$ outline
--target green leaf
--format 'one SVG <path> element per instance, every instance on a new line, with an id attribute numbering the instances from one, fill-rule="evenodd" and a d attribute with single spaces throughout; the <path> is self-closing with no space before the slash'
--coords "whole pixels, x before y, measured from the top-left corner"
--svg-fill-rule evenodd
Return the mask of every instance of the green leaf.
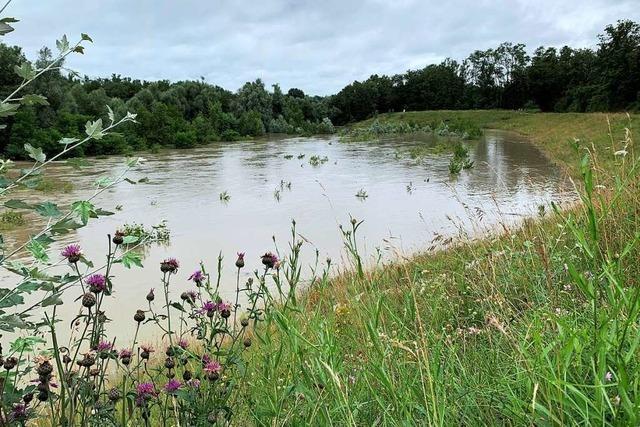
<path id="1" fill-rule="evenodd" d="M 66 146 L 74 143 L 80 141 L 78 138 L 70 138 L 67 137 L 60 139 L 58 143 Z M 74 160 L 72 159 L 71 159 L 67 161 L 67 164 L 70 160 Z"/>
<path id="2" fill-rule="evenodd" d="M 95 183 L 94 183 L 96 187 L 100 188 L 104 188 L 109 186 L 113 184 L 114 182 L 113 178 L 108 176 L 104 176 L 97 179 L 96 179 Z"/>
<path id="3" fill-rule="evenodd" d="M 7 17 L 0 19 L 0 36 L 3 36 L 15 30 L 14 29 L 9 23 L 14 23 L 19 21 L 14 18 L 8 17 Z"/>
<path id="4" fill-rule="evenodd" d="M 7 288 L 0 288 L 0 308 L 6 308 L 16 306 L 24 303 L 24 298 L 18 293 L 20 292 L 13 291 Z"/>
<path id="5" fill-rule="evenodd" d="M 64 34 L 61 39 L 56 41 L 56 46 L 61 53 L 66 52 L 69 48 L 69 43 L 67 38 Z"/>
<path id="6" fill-rule="evenodd" d="M 128 235 L 129 236 L 124 236 L 123 240 L 123 244 L 133 244 L 137 242 L 138 242 L 139 238 L 138 236 Z"/>
<path id="7" fill-rule="evenodd" d="M 0 103 L 0 118 L 7 117 L 14 115 L 19 107 L 19 104 L 15 103 Z"/>
<path id="8" fill-rule="evenodd" d="M 104 135 L 102 131 L 102 119 L 99 119 L 93 122 L 89 121 L 85 124 L 85 132 L 89 137 L 97 140 L 101 139 Z"/>
<path id="9" fill-rule="evenodd" d="M 83 227 L 84 225 L 77 222 L 72 219 L 65 219 L 54 224 L 50 230 L 52 234 L 65 234 L 72 230 L 74 230 Z"/>
<path id="10" fill-rule="evenodd" d="M 82 224 L 87 225 L 89 217 L 96 218 L 97 216 L 95 212 L 95 208 L 93 204 L 87 201 L 77 201 L 72 204 L 72 210 L 77 213 L 79 217 Z"/>
<path id="11" fill-rule="evenodd" d="M 109 105 L 106 105 L 108 112 L 108 117 L 111 123 L 114 123 L 115 119 L 115 116 L 113 111 Z"/>
<path id="12" fill-rule="evenodd" d="M 63 302 L 60 298 L 61 293 L 55 293 L 50 296 L 44 299 L 41 304 L 42 307 L 45 307 L 53 305 L 61 305 L 64 303 Z"/>
<path id="13" fill-rule="evenodd" d="M 80 45 L 73 47 L 73 52 L 81 54 L 84 54 L 84 47 Z"/>
<path id="14" fill-rule="evenodd" d="M 21 99 L 21 103 L 24 105 L 37 105 L 48 106 L 49 104 L 46 97 L 41 95 L 33 94 L 27 94 Z"/>
<path id="15" fill-rule="evenodd" d="M 121 257 L 121 261 L 125 268 L 130 268 L 133 266 L 143 267 L 140 254 L 139 254 L 135 252 L 127 252 Z"/>
<path id="16" fill-rule="evenodd" d="M 171 302 L 171 306 L 175 308 L 180 311 L 182 311 L 184 312 L 185 310 L 181 304 L 177 302 L 173 302 L 172 304 Z"/>
<path id="17" fill-rule="evenodd" d="M 30 80 L 36 77 L 36 71 L 33 67 L 30 62 L 25 62 L 19 65 L 14 65 L 14 72 L 20 77 L 25 80 Z"/>
<path id="18" fill-rule="evenodd" d="M 9 315 L 0 317 L 0 329 L 10 332 L 13 332 L 16 328 L 21 329 L 25 329 L 28 325 L 22 318 L 17 315 L 13 314 L 14 315 Z"/>
<path id="19" fill-rule="evenodd" d="M 33 209 L 36 207 L 33 205 L 31 205 L 23 201 L 15 199 L 12 199 L 5 202 L 4 206 L 11 209 Z"/>
<path id="20" fill-rule="evenodd" d="M 81 39 L 84 41 L 88 41 L 92 43 L 93 43 L 93 41 L 91 37 L 85 33 L 81 33 Z"/>
<path id="21" fill-rule="evenodd" d="M 49 259 L 46 248 L 43 244 L 36 240 L 31 239 L 27 245 L 26 248 L 31 254 L 35 259 L 43 263 L 47 262 Z"/>
<path id="22" fill-rule="evenodd" d="M 20 353 L 29 353 L 34 351 L 37 345 L 41 344 L 45 344 L 47 342 L 43 338 L 35 336 L 27 336 L 25 337 L 20 337 L 15 340 L 10 344 L 10 348 L 13 352 Z"/>
<path id="23" fill-rule="evenodd" d="M 56 217 L 62 215 L 62 212 L 58 209 L 57 205 L 51 202 L 45 202 L 40 204 L 36 205 L 35 209 L 41 216 L 48 217 Z"/>
<path id="24" fill-rule="evenodd" d="M 24 144 L 24 148 L 27 152 L 30 158 L 34 159 L 37 162 L 44 163 L 45 159 L 46 161 L 46 156 L 40 147 L 33 147 L 31 144 L 28 143 Z"/>

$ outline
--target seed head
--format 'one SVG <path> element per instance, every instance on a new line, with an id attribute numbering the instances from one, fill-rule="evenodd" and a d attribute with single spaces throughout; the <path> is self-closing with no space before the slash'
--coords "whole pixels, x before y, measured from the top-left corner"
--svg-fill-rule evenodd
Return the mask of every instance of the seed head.
<path id="1" fill-rule="evenodd" d="M 92 307 L 96 304 L 96 300 L 95 296 L 91 293 L 85 293 L 82 298 L 82 305 L 87 308 L 91 308 Z"/>

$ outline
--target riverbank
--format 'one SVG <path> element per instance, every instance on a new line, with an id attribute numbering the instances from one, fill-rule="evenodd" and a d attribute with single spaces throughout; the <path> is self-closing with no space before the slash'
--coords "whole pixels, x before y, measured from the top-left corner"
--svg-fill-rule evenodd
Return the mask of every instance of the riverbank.
<path id="1" fill-rule="evenodd" d="M 239 418 L 261 424 L 354 425 L 511 425 L 636 424 L 638 420 L 638 315 L 638 248 L 640 200 L 631 139 L 625 128 L 639 124 L 638 116 L 591 114 L 535 114 L 500 111 L 436 111 L 381 115 L 376 120 L 413 122 L 427 124 L 453 121 L 481 127 L 513 130 L 533 137 L 534 143 L 576 178 L 585 173 L 583 204 L 569 212 L 558 213 L 541 211 L 538 219 L 527 220 L 518 230 L 505 226 L 503 236 L 461 243 L 445 252 L 426 253 L 360 274 L 352 272 L 331 280 L 320 280 L 292 307 L 282 307 L 272 314 L 276 320 L 268 324 L 271 334 L 262 334 L 252 349 L 248 382 L 238 401 Z M 593 156 L 580 166 L 580 158 L 590 150 Z M 617 182 L 617 187 L 600 188 L 597 184 Z M 578 151 L 571 146 L 576 137 L 580 140 Z M 595 168 L 593 176 L 585 167 L 590 164 Z"/>

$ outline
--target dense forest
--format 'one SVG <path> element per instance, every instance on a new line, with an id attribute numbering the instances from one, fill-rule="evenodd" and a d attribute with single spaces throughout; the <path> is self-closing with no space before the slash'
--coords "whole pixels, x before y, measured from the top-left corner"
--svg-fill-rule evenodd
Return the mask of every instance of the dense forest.
<path id="1" fill-rule="evenodd" d="M 606 27 L 595 49 L 563 47 L 538 47 L 530 57 L 524 44 L 504 43 L 495 48 L 476 51 L 460 62 L 451 59 L 393 76 L 373 75 L 363 82 L 355 81 L 333 96 L 308 96 L 301 89 L 291 88 L 285 94 L 277 84 L 268 90 L 260 79 L 244 84 L 236 93 L 203 81 L 140 81 L 115 74 L 108 78 L 80 78 L 61 67 L 44 75 L 28 91 L 46 96 L 47 104 L 26 106 L 7 119 L 5 128 L 0 131 L 0 148 L 5 155 L 14 158 L 24 157 L 24 144 L 28 143 L 49 153 L 57 151 L 60 138 L 82 135 L 86 121 L 99 117 L 106 119 L 106 104 L 110 105 L 116 113 L 136 112 L 139 124 L 127 124 L 116 133 L 84 145 L 74 155 L 100 155 L 166 147 L 186 148 L 219 140 L 231 140 L 270 133 L 309 134 L 334 132 L 334 127 L 389 111 L 440 109 L 538 109 L 544 111 L 568 112 L 640 110 L 640 25 L 631 21 L 621 21 Z M 20 48 L 0 44 L 0 99 L 4 97 L 22 81 L 15 68 L 28 61 Z M 32 65 L 40 69 L 52 59 L 52 51 L 44 46 Z"/>

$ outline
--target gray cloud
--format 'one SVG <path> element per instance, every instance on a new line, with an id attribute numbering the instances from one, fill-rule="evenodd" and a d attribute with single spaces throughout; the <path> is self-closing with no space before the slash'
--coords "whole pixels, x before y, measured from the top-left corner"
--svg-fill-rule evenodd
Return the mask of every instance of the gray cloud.
<path id="1" fill-rule="evenodd" d="M 298 87 L 311 94 L 330 94 L 355 79 L 364 79 L 371 74 L 393 74 L 439 61 L 447 57 L 461 59 L 474 50 L 492 47 L 504 41 L 524 42 L 531 49 L 541 45 L 594 46 L 597 34 L 608 24 L 620 19 L 640 20 L 640 11 L 636 0 L 478 0 L 422 0 L 315 0 L 263 0 L 259 1 L 213 0 L 206 1 L 130 0 L 78 1 L 64 0 L 14 0 L 7 13 L 21 20 L 16 26 L 16 31 L 5 38 L 5 42 L 21 45 L 31 58 L 43 44 L 54 45 L 54 40 L 64 33 L 74 40 L 84 31 L 95 39 L 95 44 L 88 47 L 85 56 L 75 56 L 67 63 L 71 68 L 91 76 L 108 76 L 113 73 L 144 79 L 194 79 L 203 76 L 210 82 L 234 90 L 246 81 L 260 77 L 268 84 L 279 82 L 283 88 Z"/>

